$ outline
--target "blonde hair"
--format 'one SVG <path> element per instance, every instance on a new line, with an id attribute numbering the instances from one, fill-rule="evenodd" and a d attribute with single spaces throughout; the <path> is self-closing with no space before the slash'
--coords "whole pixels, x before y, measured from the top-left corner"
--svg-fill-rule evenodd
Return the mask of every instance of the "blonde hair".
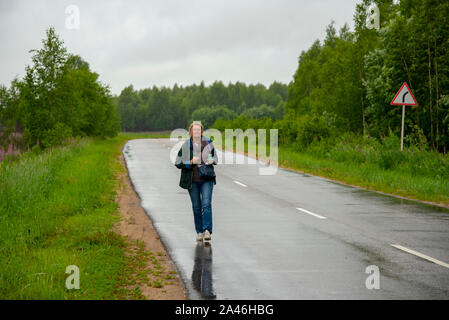
<path id="1" fill-rule="evenodd" d="M 193 126 L 195 125 L 199 125 L 201 128 L 201 135 L 203 135 L 204 128 L 201 122 L 202 121 L 194 121 L 190 124 L 189 129 L 189 133 L 192 138 L 193 134 Z"/>

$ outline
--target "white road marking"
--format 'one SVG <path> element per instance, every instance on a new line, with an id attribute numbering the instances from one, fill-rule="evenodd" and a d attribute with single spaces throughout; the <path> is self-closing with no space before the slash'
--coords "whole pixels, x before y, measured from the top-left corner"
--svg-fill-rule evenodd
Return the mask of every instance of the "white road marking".
<path id="1" fill-rule="evenodd" d="M 409 249 L 400 245 L 395 244 L 391 244 L 391 246 L 417 256 L 432 262 L 439 265 L 449 268 L 449 264 L 436 259 L 418 252 L 411 249 Z"/>
<path id="2" fill-rule="evenodd" d="M 246 187 L 248 186 L 238 181 L 234 180 L 233 182 L 240 185 L 244 187 Z"/>
<path id="3" fill-rule="evenodd" d="M 296 209 L 304 212 L 311 215 L 316 217 L 320 219 L 327 219 L 326 217 L 322 216 L 319 215 L 311 212 L 307 210 L 300 208 L 296 208 Z"/>

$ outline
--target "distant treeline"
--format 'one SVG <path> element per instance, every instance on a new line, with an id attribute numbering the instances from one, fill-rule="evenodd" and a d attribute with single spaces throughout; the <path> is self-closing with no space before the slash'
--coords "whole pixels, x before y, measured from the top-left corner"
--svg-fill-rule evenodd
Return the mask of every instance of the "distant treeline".
<path id="1" fill-rule="evenodd" d="M 42 40 L 43 46 L 40 50 L 32 50 L 32 65 L 26 67 L 26 73 L 23 79 L 14 79 L 10 87 L 0 86 L 0 153 L 18 147 L 22 150 L 37 145 L 45 148 L 65 143 L 72 137 L 96 136 L 101 137 L 113 137 L 120 131 L 120 122 L 109 89 L 98 81 L 99 75 L 91 71 L 87 62 L 77 55 L 69 54 L 52 27 L 46 31 L 46 39 Z"/>
<path id="2" fill-rule="evenodd" d="M 274 81 L 268 88 L 261 84 L 249 85 L 239 82 L 225 85 L 220 81 L 216 81 L 209 86 L 205 86 L 203 81 L 199 85 L 179 86 L 175 84 L 172 88 L 164 87 L 156 87 L 135 91 L 131 85 L 123 90 L 117 100 L 117 105 L 121 120 L 121 126 L 123 131 L 145 131 L 168 130 L 179 128 L 185 128 L 193 120 L 199 120 L 207 127 L 211 126 L 218 118 L 227 119 L 233 119 L 242 114 L 259 118 L 268 117 L 278 119 L 283 119 L 285 103 L 287 96 L 287 85 Z"/>
<path id="3" fill-rule="evenodd" d="M 311 142 L 340 136 L 344 133 L 367 136 L 381 139 L 393 135 L 400 136 L 402 107 L 389 105 L 392 99 L 403 83 L 407 82 L 420 106 L 406 108 L 405 126 L 406 144 L 446 152 L 449 148 L 449 27 L 449 2 L 441 0 L 403 0 L 396 4 L 389 0 L 362 0 L 356 7 L 353 32 L 347 25 L 336 31 L 333 21 L 327 28 L 324 42 L 318 40 L 307 50 L 301 53 L 298 60 L 299 64 L 292 81 L 288 86 L 275 82 L 268 89 L 261 85 L 246 85 L 238 82 L 227 86 L 218 81 L 206 88 L 203 83 L 186 87 L 156 88 L 135 91 L 131 86 L 124 89 L 118 98 L 117 104 L 123 130 L 164 130 L 187 126 L 191 120 L 202 120 L 207 127 L 225 128 L 246 127 L 250 123 L 254 127 L 265 125 L 278 127 L 284 143 L 307 147 Z M 369 28 L 367 8 L 376 6 L 379 10 L 379 29 Z"/>
<path id="4" fill-rule="evenodd" d="M 33 66 L 28 67 L 24 80 L 13 80 L 10 88 L 0 87 L 0 135 L 2 139 L 14 130 L 23 131 L 26 143 L 31 146 L 39 140 L 45 145 L 51 145 L 70 135 L 114 136 L 120 130 L 125 131 L 156 131 L 186 128 L 192 120 L 201 120 L 207 128 L 248 127 L 261 128 L 265 126 L 279 129 L 282 142 L 302 149 L 314 143 L 339 137 L 345 134 L 383 139 L 390 135 L 400 136 L 402 108 L 389 104 L 403 83 L 407 82 L 419 104 L 415 107 L 407 107 L 405 121 L 405 144 L 423 149 L 430 148 L 445 153 L 449 148 L 449 27 L 449 2 L 442 0 L 402 0 L 397 3 L 390 0 L 361 0 L 354 15 L 354 32 L 346 25 L 337 31 L 332 23 L 327 27 L 325 41 L 317 40 L 310 48 L 299 55 L 298 67 L 289 85 L 274 81 L 268 88 L 261 84 L 231 83 L 227 85 L 218 80 L 206 87 L 204 82 L 187 86 L 158 87 L 136 90 L 131 85 L 122 90 L 120 96 L 112 97 L 107 88 L 98 82 L 98 75 L 90 71 L 87 63 L 77 56 L 67 54 L 51 28 L 48 32 L 44 47 L 33 55 Z M 379 29 L 369 27 L 368 8 L 374 6 L 379 9 Z"/>

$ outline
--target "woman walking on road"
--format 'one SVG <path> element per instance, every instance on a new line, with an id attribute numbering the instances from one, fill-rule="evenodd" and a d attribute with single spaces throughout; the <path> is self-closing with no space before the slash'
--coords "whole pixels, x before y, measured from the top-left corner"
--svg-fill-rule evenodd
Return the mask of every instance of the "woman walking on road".
<path id="1" fill-rule="evenodd" d="M 194 222 L 197 235 L 196 241 L 211 240 L 212 228 L 212 196 L 213 188 L 216 183 L 216 179 L 213 166 L 219 162 L 211 139 L 203 136 L 203 125 L 199 122 L 193 122 L 189 128 L 190 139 L 186 140 L 180 149 L 177 156 L 175 166 L 181 170 L 181 174 L 179 186 L 188 190 L 191 200 L 194 218 Z"/>

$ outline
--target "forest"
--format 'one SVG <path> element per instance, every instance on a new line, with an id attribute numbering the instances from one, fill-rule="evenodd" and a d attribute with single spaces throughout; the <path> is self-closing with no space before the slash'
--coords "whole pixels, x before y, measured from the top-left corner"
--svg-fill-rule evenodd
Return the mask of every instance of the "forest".
<path id="1" fill-rule="evenodd" d="M 180 127 L 185 128 L 191 120 L 201 120 L 208 127 L 212 126 L 221 130 L 225 128 L 259 128 L 267 125 L 280 130 L 281 142 L 303 148 L 316 141 L 339 136 L 343 133 L 379 139 L 392 135 L 400 136 L 402 108 L 389 105 L 402 84 L 407 82 L 419 106 L 406 107 L 405 124 L 405 144 L 446 153 L 449 147 L 449 28 L 449 2 L 440 0 L 403 0 L 398 3 L 388 0 L 364 0 L 355 7 L 353 32 L 347 24 L 338 31 L 332 21 L 327 27 L 324 41 L 317 40 L 308 49 L 301 52 L 298 58 L 298 67 L 291 82 L 287 85 L 275 81 L 267 90 L 262 84 L 248 86 L 239 82 L 226 86 L 218 80 L 206 88 L 203 83 L 185 87 L 155 88 L 136 91 L 130 86 L 124 89 L 116 101 L 124 130 L 168 130 Z M 370 16 L 369 8 L 375 6 L 379 9 L 379 28 L 370 28 L 368 23 Z"/>
<path id="2" fill-rule="evenodd" d="M 209 86 L 205 86 L 204 82 L 183 87 L 176 84 L 172 88 L 166 87 L 159 88 L 155 86 L 151 88 L 140 90 L 134 90 L 132 85 L 125 88 L 116 100 L 118 112 L 121 118 L 121 126 L 123 131 L 148 131 L 169 130 L 187 127 L 194 120 L 199 120 L 207 127 L 212 126 L 217 119 L 231 120 L 241 115 L 258 119 L 264 118 L 283 119 L 288 86 L 279 82 L 273 82 L 267 89 L 263 84 L 249 85 L 239 82 L 225 86 L 222 81 L 216 81 Z"/>
<path id="3" fill-rule="evenodd" d="M 332 118 L 336 127 L 344 131 L 379 138 L 387 136 L 392 131 L 395 135 L 400 135 L 402 108 L 389 105 L 396 93 L 404 82 L 408 83 L 419 105 L 415 107 L 406 107 L 405 130 L 409 142 L 428 146 L 432 149 L 447 153 L 449 145 L 449 64 L 449 2 L 441 0 L 403 0 L 396 4 L 392 1 L 371 1 L 365 0 L 357 6 L 354 16 L 355 29 L 352 33 L 346 25 L 337 32 L 331 23 L 327 28 L 326 37 L 323 42 L 317 41 L 306 51 L 302 52 L 299 58 L 299 66 L 289 87 L 287 103 L 287 112 L 292 113 L 297 117 L 317 117 Z M 367 27 L 368 13 L 366 9 L 373 5 L 378 6 L 380 14 L 380 26 L 379 30 Z"/>
<path id="4" fill-rule="evenodd" d="M 391 136 L 400 136 L 402 108 L 389 105 L 402 84 L 406 81 L 419 105 L 406 107 L 405 120 L 405 145 L 446 154 L 449 148 L 449 25 L 449 2 L 441 0 L 363 0 L 355 7 L 353 31 L 348 24 L 337 30 L 333 21 L 326 27 L 326 37 L 322 40 L 318 39 L 306 50 L 299 53 L 297 68 L 288 84 L 275 81 L 267 87 L 262 84 L 247 84 L 240 82 L 224 84 L 220 79 L 207 86 L 204 82 L 184 86 L 176 84 L 172 87 L 151 86 L 136 91 L 131 83 L 117 96 L 112 95 L 108 87 L 98 82 L 98 75 L 90 70 L 88 63 L 78 56 L 69 54 L 52 27 L 48 31 L 41 50 L 33 50 L 33 66 L 27 66 L 25 78 L 12 81 L 10 87 L 0 86 L 0 150 L 8 148 L 19 135 L 24 149 L 39 144 L 44 147 L 57 144 L 69 137 L 82 136 L 114 137 L 118 132 L 165 131 L 187 127 L 192 120 L 200 120 L 208 128 L 278 128 L 280 135 L 280 143 L 302 150 L 314 143 L 325 141 L 332 145 L 335 139 L 344 135 L 359 138 L 366 137 L 380 142 Z M 379 11 L 379 29 L 369 26 L 370 10 L 374 5 Z"/>

